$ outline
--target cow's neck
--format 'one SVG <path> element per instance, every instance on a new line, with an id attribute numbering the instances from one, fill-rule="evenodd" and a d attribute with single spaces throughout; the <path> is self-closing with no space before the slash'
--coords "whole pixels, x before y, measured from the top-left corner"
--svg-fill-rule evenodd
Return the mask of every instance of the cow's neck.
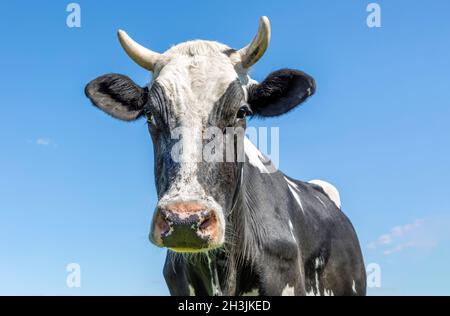
<path id="1" fill-rule="evenodd" d="M 209 295 L 237 295 L 241 293 L 247 292 L 247 285 L 250 289 L 257 281 L 257 277 L 254 273 L 253 269 L 255 260 L 258 257 L 261 234 L 260 229 L 262 224 L 256 208 L 252 206 L 257 194 L 250 180 L 251 174 L 255 172 L 249 164 L 240 164 L 240 178 L 233 201 L 232 208 L 228 215 L 227 225 L 229 225 L 226 245 L 220 249 L 203 254 L 203 260 L 200 260 L 201 267 L 196 266 L 202 270 L 204 286 L 207 290 Z M 246 280 L 242 283 L 238 280 Z M 250 175 L 250 178 L 244 174 Z"/>
<path id="2" fill-rule="evenodd" d="M 261 180 L 261 165 L 255 163 L 263 155 L 251 144 L 246 144 L 246 163 L 240 163 L 237 167 L 239 171 L 238 181 L 231 206 L 231 210 L 227 214 L 227 230 L 225 247 L 202 254 L 200 259 L 193 266 L 194 270 L 201 271 L 201 281 L 208 295 L 237 295 L 251 291 L 258 281 L 258 277 L 255 273 L 255 264 L 260 254 L 261 244 L 265 237 L 264 224 L 261 211 L 258 206 L 262 197 L 258 191 L 256 183 Z"/>

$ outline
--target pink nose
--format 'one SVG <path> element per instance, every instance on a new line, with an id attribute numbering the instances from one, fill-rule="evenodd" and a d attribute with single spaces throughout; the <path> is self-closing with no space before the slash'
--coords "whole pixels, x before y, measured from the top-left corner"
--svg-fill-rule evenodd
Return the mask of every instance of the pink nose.
<path id="1" fill-rule="evenodd" d="M 150 238 L 156 245 L 170 248 L 174 250 L 185 251 L 192 251 L 210 248 L 213 244 L 217 243 L 220 233 L 220 227 L 216 211 L 208 208 L 202 204 L 197 202 L 183 202 L 179 203 L 173 203 L 157 209 L 154 219 L 152 231 Z"/>

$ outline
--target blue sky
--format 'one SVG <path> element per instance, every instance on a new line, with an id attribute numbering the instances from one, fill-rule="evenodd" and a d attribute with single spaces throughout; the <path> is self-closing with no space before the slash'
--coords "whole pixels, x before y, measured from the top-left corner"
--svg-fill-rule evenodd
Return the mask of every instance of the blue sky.
<path id="1" fill-rule="evenodd" d="M 91 106 L 83 94 L 84 84 L 108 71 L 126 74 L 143 86 L 151 76 L 127 58 L 116 39 L 116 30 L 121 27 L 143 44 L 157 51 L 163 51 L 174 44 L 196 38 L 217 40 L 237 48 L 249 42 L 256 31 L 260 15 L 268 15 L 272 25 L 272 41 L 267 53 L 253 69 L 252 76 L 260 81 L 271 71 L 285 67 L 298 68 L 311 74 L 317 80 L 318 92 L 307 104 L 282 118 L 250 122 L 255 126 L 280 126 L 280 168 L 289 175 L 302 180 L 321 178 L 339 187 L 344 210 L 357 230 L 367 264 L 376 262 L 381 268 L 381 288 L 369 288 L 370 295 L 450 294 L 450 229 L 450 198 L 448 180 L 450 176 L 450 37 L 449 2 L 445 0 L 423 1 L 376 1 L 382 7 L 382 28 L 368 28 L 366 22 L 368 1 L 244 1 L 80 1 L 82 28 L 67 28 L 66 23 L 68 1 L 21 1 L 2 2 L 0 25 L 4 33 L 0 53 L 2 102 L 0 122 L 0 294 L 60 294 L 65 295 L 128 294 L 151 295 L 168 293 L 161 273 L 165 251 L 152 246 L 147 239 L 152 212 L 156 199 L 153 176 L 152 146 L 144 121 L 125 123 L 114 120 Z M 73 262 L 81 265 L 82 287 L 75 289 L 66 287 L 66 265 Z"/>

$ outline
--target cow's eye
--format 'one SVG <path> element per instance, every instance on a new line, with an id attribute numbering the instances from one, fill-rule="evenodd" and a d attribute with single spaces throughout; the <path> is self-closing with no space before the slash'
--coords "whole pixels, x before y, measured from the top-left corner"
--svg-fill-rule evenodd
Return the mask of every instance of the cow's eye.
<path id="1" fill-rule="evenodd" d="M 157 122 L 155 116 L 151 113 L 147 113 L 147 122 L 153 126 L 153 127 L 157 127 Z"/>
<path id="2" fill-rule="evenodd" d="M 241 106 L 237 113 L 236 118 L 240 120 L 246 118 L 247 115 L 251 115 L 253 114 L 251 110 L 248 106 L 249 105 L 243 105 L 245 106 Z"/>

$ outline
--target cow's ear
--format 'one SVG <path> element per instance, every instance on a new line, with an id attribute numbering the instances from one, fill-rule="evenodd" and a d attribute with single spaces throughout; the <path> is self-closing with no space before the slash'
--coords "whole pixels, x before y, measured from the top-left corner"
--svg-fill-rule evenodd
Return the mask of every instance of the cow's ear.
<path id="1" fill-rule="evenodd" d="M 116 118 L 126 121 L 132 121 L 137 119 L 142 115 L 144 107 L 147 102 L 148 92 L 148 88 L 142 88 L 133 82 L 129 77 L 118 74 L 106 74 L 92 81 L 86 86 L 85 91 L 86 96 L 91 100 L 93 104 L 105 112 Z"/>
<path id="2" fill-rule="evenodd" d="M 314 79 L 312 77 L 301 71 L 290 69 L 282 69 L 272 73 L 261 83 L 249 87 L 248 102 L 254 114 L 266 117 L 279 116 L 293 109 L 315 93 L 316 87 Z"/>

